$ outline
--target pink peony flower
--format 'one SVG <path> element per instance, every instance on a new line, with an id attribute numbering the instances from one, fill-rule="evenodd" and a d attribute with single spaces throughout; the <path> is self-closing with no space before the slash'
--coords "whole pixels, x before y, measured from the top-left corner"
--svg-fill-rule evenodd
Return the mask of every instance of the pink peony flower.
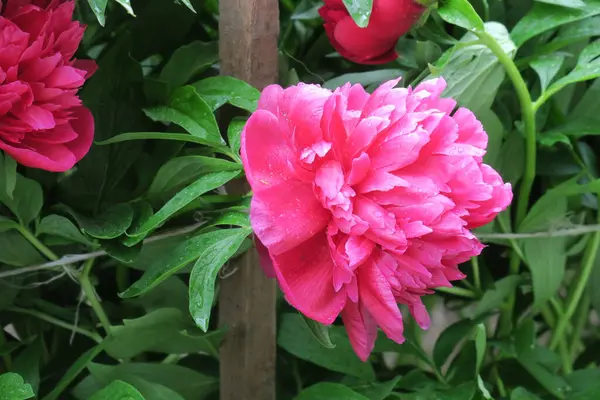
<path id="1" fill-rule="evenodd" d="M 88 152 L 93 141 L 94 123 L 92 115 L 77 96 L 77 91 L 96 68 L 95 62 L 88 60 L 74 60 L 73 57 L 83 36 L 84 26 L 72 19 L 75 1 L 47 0 L 9 0 L 4 3 L 0 0 L 0 148 L 23 165 L 55 172 L 68 170 Z"/>
<path id="2" fill-rule="evenodd" d="M 430 323 L 429 316 L 420 298 L 438 287 L 451 287 L 450 281 L 464 278 L 457 265 L 479 254 L 484 247 L 469 230 L 487 223 L 508 206 L 512 198 L 511 189 L 492 168 L 481 162 L 488 142 L 482 125 L 469 110 L 461 108 L 454 112 L 455 100 L 439 97 L 446 85 L 443 78 L 424 82 L 414 89 L 394 88 L 399 80 L 387 82 L 370 95 L 359 85 L 346 85 L 332 92 L 315 85 L 302 84 L 285 89 L 275 85 L 267 87 L 261 95 L 258 109 L 250 118 L 243 132 L 241 153 L 247 177 L 254 193 L 250 211 L 251 222 L 265 259 L 272 262 L 264 267 L 276 276 L 288 302 L 308 317 L 324 324 L 332 324 L 340 312 L 356 354 L 364 360 L 371 354 L 379 325 L 389 338 L 399 343 L 403 342 L 403 321 L 397 303 L 405 304 L 421 327 L 426 330 Z"/>
<path id="3" fill-rule="evenodd" d="M 396 44 L 399 38 L 408 32 L 421 16 L 425 8 L 413 0 L 374 0 L 368 27 L 360 28 L 354 21 L 343 4 L 343 0 L 325 0 L 323 5 L 318 11 L 324 21 L 325 31 L 332 45 L 344 58 L 360 64 L 384 64 L 395 60 L 398 56 L 395 49 Z"/>

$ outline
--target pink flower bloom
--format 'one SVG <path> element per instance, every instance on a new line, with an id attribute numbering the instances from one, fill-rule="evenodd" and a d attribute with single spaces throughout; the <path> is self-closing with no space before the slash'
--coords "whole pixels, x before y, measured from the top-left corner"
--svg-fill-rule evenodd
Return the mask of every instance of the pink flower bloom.
<path id="1" fill-rule="evenodd" d="M 93 141 L 94 127 L 93 117 L 87 108 L 83 107 L 76 92 L 96 69 L 95 62 L 88 60 L 74 60 L 73 56 L 83 36 L 84 26 L 72 19 L 75 1 L 47 0 L 9 0 L 4 3 L 0 0 L 0 148 L 23 165 L 55 172 L 68 170 L 88 152 Z"/>
<path id="2" fill-rule="evenodd" d="M 479 254 L 484 247 L 469 230 L 489 222 L 510 203 L 512 196 L 510 184 L 504 184 L 496 171 L 481 162 L 488 142 L 482 125 L 469 110 L 462 108 L 453 113 L 456 101 L 439 97 L 446 85 L 443 78 L 424 82 L 414 89 L 394 88 L 399 80 L 387 82 L 370 95 L 359 85 L 346 85 L 332 92 L 315 85 L 302 84 L 285 89 L 275 85 L 267 87 L 260 98 L 258 110 L 251 116 L 243 132 L 241 153 L 247 177 L 254 193 L 250 211 L 252 226 L 260 242 L 259 247 L 267 270 L 276 276 L 288 302 L 310 318 L 325 324 L 332 324 L 340 312 L 356 354 L 365 361 L 373 349 L 378 325 L 394 342 L 403 343 L 403 321 L 397 303 L 405 304 L 421 327 L 426 330 L 431 322 L 420 296 L 432 293 L 433 288 L 451 286 L 450 281 L 464 278 L 457 265 Z"/>
<path id="3" fill-rule="evenodd" d="M 405 35 L 418 20 L 426 9 L 414 0 L 374 0 L 368 27 L 361 28 L 356 24 L 348 12 L 342 0 L 325 0 L 323 5 L 318 11 L 324 21 L 325 31 L 332 45 L 344 58 L 360 64 L 384 64 L 395 60 L 398 56 L 395 49 L 396 44 L 401 36 Z"/>

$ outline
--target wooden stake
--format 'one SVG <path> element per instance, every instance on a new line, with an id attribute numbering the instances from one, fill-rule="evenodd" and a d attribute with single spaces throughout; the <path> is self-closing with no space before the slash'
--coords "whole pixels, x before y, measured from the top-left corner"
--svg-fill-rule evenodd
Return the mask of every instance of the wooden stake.
<path id="1" fill-rule="evenodd" d="M 276 289 L 274 280 L 267 279 L 260 268 L 256 252 L 252 250 L 238 260 L 235 266 L 237 272 L 221 281 L 219 308 L 219 324 L 229 329 L 221 347 L 220 370 L 220 400 L 275 400 L 276 322 L 275 306 L 276 298 Z M 279 17 L 278 0 L 219 0 L 220 20 L 220 62 L 221 74 L 237 77 L 260 89 L 277 81 L 278 69 L 278 57 L 277 42 L 279 30 Z M 248 191 L 247 183 L 243 182 L 228 188 L 231 192 Z"/>

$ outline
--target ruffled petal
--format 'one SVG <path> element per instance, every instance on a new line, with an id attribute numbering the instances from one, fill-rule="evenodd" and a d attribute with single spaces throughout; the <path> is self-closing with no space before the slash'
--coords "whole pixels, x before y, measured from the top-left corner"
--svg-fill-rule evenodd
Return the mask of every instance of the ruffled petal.
<path id="1" fill-rule="evenodd" d="M 330 213 L 324 209 L 314 194 L 310 184 L 292 181 L 255 193 L 251 203 L 250 214 L 253 229 L 260 240 L 269 250 L 272 255 L 280 254 L 288 251 L 304 242 L 323 230 L 331 218 Z"/>
<path id="2" fill-rule="evenodd" d="M 333 274 L 334 264 L 329 253 L 329 245 L 324 231 L 289 251 L 272 257 L 276 273 L 282 290 L 288 302 L 308 317 L 324 324 L 332 324 L 346 304 L 346 295 L 344 291 L 335 292 L 333 285 Z"/>

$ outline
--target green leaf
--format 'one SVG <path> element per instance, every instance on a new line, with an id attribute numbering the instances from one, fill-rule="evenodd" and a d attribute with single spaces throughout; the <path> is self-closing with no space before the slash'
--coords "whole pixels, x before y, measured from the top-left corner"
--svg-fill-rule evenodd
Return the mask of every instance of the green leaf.
<path id="1" fill-rule="evenodd" d="M 331 400 L 335 399 L 352 400 L 368 400 L 368 398 L 354 391 L 346 386 L 337 383 L 324 382 L 318 383 L 303 390 L 294 400 Z"/>
<path id="2" fill-rule="evenodd" d="M 236 78 L 228 76 L 216 76 L 201 80 L 191 85 L 210 107 L 213 112 L 224 104 L 227 103 L 250 112 L 254 112 L 256 110 L 260 93 L 257 89 L 245 82 Z"/>
<path id="3" fill-rule="evenodd" d="M 442 2 L 440 6 L 438 6 L 438 12 L 444 21 L 457 26 L 470 30 L 475 30 L 484 31 L 484 24 L 483 22 L 468 0 L 447 0 Z"/>
<path id="4" fill-rule="evenodd" d="M 13 266 L 27 266 L 40 263 L 44 261 L 44 259 L 33 245 L 18 232 L 14 230 L 9 230 L 11 231 L 0 232 L 0 250 L 0 263 L 7 264 Z M 4 290 L 3 286 L 0 290 Z"/>
<path id="5" fill-rule="evenodd" d="M 0 178 L 0 182 L 4 179 L 4 189 L 6 194 L 8 198 L 12 199 L 14 191 L 16 187 L 17 179 L 17 164 L 15 160 L 6 153 L 4 156 L 4 166 L 0 170 L 1 172 L 3 169 L 3 178 Z M 2 161 L 2 155 L 0 155 L 0 164 Z"/>
<path id="6" fill-rule="evenodd" d="M 146 400 L 187 400 L 173 390 L 163 385 L 154 382 L 150 382 L 144 379 L 134 376 L 127 376 L 126 383 L 134 387 L 142 396 Z M 98 380 L 91 375 L 89 375 L 72 390 L 73 397 L 79 400 L 87 400 L 107 386 L 106 382 Z M 111 382 L 117 380 L 121 380 L 120 377 L 116 377 Z"/>
<path id="7" fill-rule="evenodd" d="M 89 217 L 76 212 L 65 206 L 60 207 L 61 210 L 71 215 L 77 222 L 83 232 L 95 238 L 102 239 L 113 239 L 122 235 L 130 226 L 133 220 L 133 210 L 130 204 L 123 203 L 114 206 L 93 217 Z"/>
<path id="8" fill-rule="evenodd" d="M 404 75 L 406 71 L 399 69 L 383 69 L 379 70 L 375 70 L 355 73 L 344 74 L 331 79 L 325 82 L 322 86 L 328 89 L 333 90 L 347 83 L 356 84 L 360 84 L 365 87 L 371 85 L 395 79 Z"/>
<path id="9" fill-rule="evenodd" d="M 106 387 L 92 396 L 89 400 L 145 400 L 138 390 L 129 384 L 119 380 L 115 380 Z"/>
<path id="10" fill-rule="evenodd" d="M 518 327 L 514 333 L 515 339 L 515 348 L 517 355 L 524 355 L 531 352 L 535 347 L 535 341 L 536 337 L 535 328 L 535 322 L 531 319 L 525 319 L 520 323 Z"/>
<path id="11" fill-rule="evenodd" d="M 195 13 L 197 13 L 196 12 L 190 0 L 181 0 L 181 4 L 182 3 L 188 8 Z"/>
<path id="12" fill-rule="evenodd" d="M 497 92 L 505 77 L 505 71 L 495 55 L 484 45 L 480 44 L 467 46 L 466 43 L 474 42 L 478 38 L 469 31 L 451 51 L 447 62 L 438 70 L 431 74 L 428 78 L 441 76 L 447 81 L 447 86 L 444 92 L 444 97 L 452 97 L 462 106 L 468 108 L 477 114 L 481 110 L 490 109 Z M 516 48 L 512 42 L 504 25 L 494 22 L 485 23 L 485 30 L 494 37 L 508 55 L 512 58 L 516 52 Z"/>
<path id="13" fill-rule="evenodd" d="M 212 148 L 216 151 L 223 154 L 229 155 L 230 152 L 224 145 L 216 144 L 212 141 L 193 136 L 189 134 L 179 133 L 153 132 L 128 132 L 113 137 L 110 139 L 95 143 L 100 146 L 101 146 L 135 140 L 167 140 L 188 142 L 208 146 Z"/>
<path id="14" fill-rule="evenodd" d="M 537 232 L 559 227 L 567 220 L 567 200 L 564 196 L 564 191 L 568 190 L 572 187 L 570 184 L 562 187 L 557 187 L 549 191 L 534 204 L 523 221 L 518 228 L 518 232 Z"/>
<path id="15" fill-rule="evenodd" d="M 247 118 L 237 117 L 230 122 L 227 132 L 228 141 L 229 145 L 233 152 L 237 155 L 240 153 L 241 141 L 241 134 L 245 125 L 247 121 Z"/>
<path id="16" fill-rule="evenodd" d="M 600 369 L 596 367 L 590 367 L 573 372 L 566 377 L 566 378 L 570 388 L 567 393 L 567 400 L 595 400 L 600 390 Z"/>
<path id="17" fill-rule="evenodd" d="M 42 362 L 43 352 L 43 345 L 42 340 L 38 338 L 27 346 L 26 348 L 17 355 L 13 361 L 12 371 L 19 374 L 27 383 L 31 385 L 33 392 L 37 394 L 40 381 L 40 366 Z"/>
<path id="18" fill-rule="evenodd" d="M 585 2 L 582 0 L 535 0 L 535 1 L 548 4 L 571 8 L 580 8 L 585 6 Z"/>
<path id="19" fill-rule="evenodd" d="M 559 79 L 549 87 L 545 96 L 541 96 L 537 101 L 544 100 L 568 85 L 575 83 L 593 79 L 600 77 L 600 40 L 597 40 L 586 47 L 580 54 L 576 67 L 565 76 Z"/>
<path id="20" fill-rule="evenodd" d="M 336 344 L 335 348 L 324 348 L 321 344 L 314 340 L 314 336 L 299 314 L 288 314 L 282 316 L 277 339 L 278 345 L 286 351 L 299 358 L 333 371 L 335 371 L 370 381 L 374 381 L 375 377 L 373 369 L 369 362 L 363 363 L 355 354 L 350 344 L 344 328 L 336 326 L 332 326 L 329 333 L 333 343 Z"/>
<path id="21" fill-rule="evenodd" d="M 512 30 L 511 35 L 515 44 L 519 47 L 528 40 L 540 34 L 566 24 L 577 21 L 600 14 L 600 1 L 596 0 L 588 0 L 583 7 L 575 9 L 537 2 L 525 17 L 522 18 Z"/>
<path id="22" fill-rule="evenodd" d="M 301 314 L 306 325 L 309 329 L 313 335 L 315 339 L 317 339 L 321 345 L 322 345 L 326 348 L 334 348 L 336 344 L 333 344 L 329 335 L 329 327 L 324 325 L 305 316 Z"/>
<path id="23" fill-rule="evenodd" d="M 438 392 L 436 399 L 439 400 L 470 400 L 474 398 L 477 388 L 473 382 L 468 382 L 442 392 Z"/>
<path id="24" fill-rule="evenodd" d="M 145 399 L 149 399 L 144 388 L 138 386 L 138 379 L 140 379 L 160 385 L 170 389 L 178 394 L 185 400 L 200 400 L 215 391 L 218 387 L 218 380 L 213 377 L 207 376 L 191 369 L 182 366 L 170 364 L 138 363 L 124 363 L 116 365 L 94 364 L 89 365 L 89 370 L 92 376 L 101 383 L 106 384 L 118 379 L 131 384 L 143 394 Z"/>
<path id="25" fill-rule="evenodd" d="M 600 16 L 596 16 L 594 17 L 588 18 L 568 24 L 561 28 L 555 38 L 544 48 L 557 49 L 587 38 L 595 36 L 600 36 Z"/>
<path id="26" fill-rule="evenodd" d="M 487 337 L 485 324 L 480 323 L 475 326 L 474 338 L 476 353 L 476 370 L 478 375 L 485 358 L 486 352 Z"/>
<path id="27" fill-rule="evenodd" d="M 111 336 L 106 339 L 106 352 L 115 359 L 130 359 L 146 352 L 151 352 L 171 354 L 206 353 L 218 358 L 218 348 L 224 332 L 217 331 L 202 335 L 189 336 L 188 330 L 194 326 L 187 313 L 175 308 L 158 308 L 136 319 L 124 320 L 124 325 L 115 326 L 111 327 Z"/>
<path id="28" fill-rule="evenodd" d="M 480 109 L 476 116 L 482 124 L 488 136 L 488 143 L 485 156 L 484 154 L 484 162 L 489 165 L 496 166 L 497 160 L 501 153 L 501 148 L 506 133 L 502 122 L 495 112 L 490 109 Z"/>
<path id="29" fill-rule="evenodd" d="M 11 197 L 6 193 L 0 190 L 0 202 L 5 204 L 10 210 L 19 220 L 24 226 L 33 221 L 39 214 L 43 205 L 43 193 L 41 185 L 36 181 L 27 178 L 17 173 L 15 187 Z"/>
<path id="30" fill-rule="evenodd" d="M 510 400 L 541 400 L 539 397 L 529 392 L 525 389 L 521 387 L 517 388 L 511 392 L 511 395 Z"/>
<path id="31" fill-rule="evenodd" d="M 27 384 L 20 375 L 11 372 L 0 375 L 0 400 L 24 400 L 29 399 L 35 396 L 31 385 Z"/>
<path id="32" fill-rule="evenodd" d="M 219 57 L 218 52 L 218 42 L 208 42 L 194 41 L 177 49 L 173 54 L 159 75 L 159 80 L 167 83 L 172 90 L 181 86 L 189 82 L 192 77 L 204 71 L 218 61 Z"/>
<path id="33" fill-rule="evenodd" d="M 435 364 L 440 371 L 449 360 L 448 359 L 455 350 L 457 345 L 461 343 L 470 333 L 474 327 L 474 322 L 470 320 L 466 319 L 454 323 L 444 330 L 438 338 L 435 344 L 433 352 L 433 359 Z"/>
<path id="34" fill-rule="evenodd" d="M 37 227 L 36 236 L 43 235 L 41 234 L 51 235 L 64 238 L 90 247 L 94 244 L 85 236 L 81 232 L 70 220 L 62 216 L 53 214 L 43 218 Z"/>
<path id="35" fill-rule="evenodd" d="M 152 199 L 163 199 L 167 196 L 172 196 L 174 191 L 199 179 L 201 175 L 211 172 L 222 171 L 238 171 L 242 169 L 241 164 L 234 163 L 224 160 L 212 157 L 196 156 L 183 156 L 171 159 L 162 166 L 155 177 L 147 193 L 148 197 Z"/>
<path id="36" fill-rule="evenodd" d="M 542 92 L 546 90 L 560 69 L 563 64 L 565 55 L 556 53 L 539 57 L 532 61 L 530 65 L 538 75 L 540 79 L 541 88 Z"/>
<path id="37" fill-rule="evenodd" d="M 368 26 L 373 6 L 373 0 L 343 0 L 344 5 L 354 21 L 360 28 L 364 28 Z"/>
<path id="38" fill-rule="evenodd" d="M 156 286 L 183 267 L 193 261 L 207 252 L 207 250 L 213 247 L 215 242 L 219 242 L 225 236 L 229 236 L 235 232 L 224 230 L 220 230 L 198 235 L 187 240 L 148 266 L 143 276 L 122 294 L 120 296 L 124 298 L 129 298 L 141 295 Z M 250 234 L 250 229 L 245 228 L 238 231 L 244 231 L 246 235 Z"/>
<path id="39" fill-rule="evenodd" d="M 202 176 L 197 180 L 182 190 L 174 196 L 160 209 L 153 215 L 141 224 L 141 226 L 133 232 L 131 232 L 131 236 L 139 237 L 140 240 L 149 232 L 155 229 L 168 220 L 168 218 L 183 208 L 192 201 L 207 192 L 215 189 L 225 184 L 238 175 L 240 171 L 223 171 L 209 173 Z"/>
<path id="40" fill-rule="evenodd" d="M 566 238 L 562 237 L 553 237 L 549 238 L 539 238 L 523 241 L 523 253 L 532 275 L 534 298 L 534 307 L 539 307 L 556 294 L 562 283 L 565 275 L 566 261 Z"/>
<path id="41" fill-rule="evenodd" d="M 57 400 L 62 393 L 92 361 L 98 355 L 103 351 L 103 343 L 93 347 L 81 355 L 69 368 L 51 392 L 41 400 Z"/>
<path id="42" fill-rule="evenodd" d="M 569 385 L 567 383 L 562 377 L 553 373 L 543 366 L 538 363 L 531 357 L 524 356 L 517 359 L 519 363 L 541 386 L 553 395 L 559 398 L 563 398 Z"/>
<path id="43" fill-rule="evenodd" d="M 6 217 L 2 216 L 0 216 L 0 233 L 3 232 L 10 230 L 19 228 L 20 226 L 18 223 Z"/>
<path id="44" fill-rule="evenodd" d="M 509 295 L 515 291 L 521 281 L 522 277 L 513 275 L 506 277 L 495 282 L 495 288 L 487 290 L 473 312 L 473 318 L 478 318 L 491 311 L 501 306 Z"/>
<path id="45" fill-rule="evenodd" d="M 356 389 L 359 393 L 365 396 L 370 400 L 384 400 L 388 398 L 392 393 L 402 378 L 401 376 L 397 376 L 397 377 L 389 381 L 380 383 L 376 383 L 372 384 L 365 388 Z"/>
<path id="46" fill-rule="evenodd" d="M 205 248 L 194 265 L 190 278 L 189 289 L 189 296 L 190 300 L 189 307 L 190 313 L 196 324 L 205 332 L 208 330 L 211 311 L 215 293 L 215 284 L 219 270 L 236 252 L 246 237 L 251 233 L 249 229 L 228 229 L 207 233 L 206 235 Z"/>
<path id="47" fill-rule="evenodd" d="M 88 3 L 93 12 L 101 26 L 105 26 L 105 12 L 108 0 L 88 0 Z"/>
<path id="48" fill-rule="evenodd" d="M 102 247 L 107 253 L 111 257 L 115 259 L 124 264 L 130 264 L 136 261 L 138 257 L 141 252 L 142 247 L 142 243 L 138 243 L 137 245 L 129 246 L 125 246 L 118 238 L 113 240 L 106 240 L 101 243 Z"/>
<path id="49" fill-rule="evenodd" d="M 224 144 L 215 118 L 212 110 L 192 86 L 183 86 L 174 91 L 167 105 L 146 109 L 144 109 L 145 114 L 154 121 L 158 121 L 166 123 L 173 123 L 179 125 L 192 135 L 213 144 L 220 145 Z"/>
<path id="50" fill-rule="evenodd" d="M 128 14 L 135 17 L 135 14 L 130 3 L 130 0 L 114 0 L 119 4 L 126 10 Z"/>

